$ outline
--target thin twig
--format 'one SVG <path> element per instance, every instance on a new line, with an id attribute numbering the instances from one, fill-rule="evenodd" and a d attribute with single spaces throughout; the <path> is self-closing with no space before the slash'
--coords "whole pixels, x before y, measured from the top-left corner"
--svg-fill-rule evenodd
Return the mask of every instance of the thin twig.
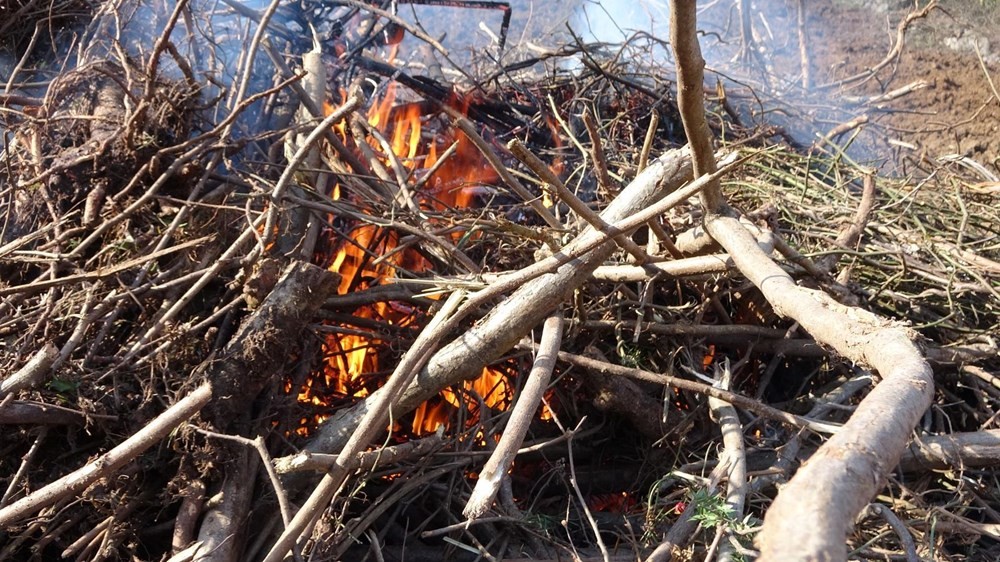
<path id="1" fill-rule="evenodd" d="M 563 227 L 562 223 L 545 208 L 541 201 L 527 190 L 506 167 L 497 155 L 477 131 L 470 121 L 455 110 L 446 105 L 442 108 L 451 115 L 456 126 L 472 141 L 494 169 L 500 176 L 504 183 L 528 204 L 550 227 L 561 230 Z"/>
<path id="2" fill-rule="evenodd" d="M 530 168 L 548 185 L 554 190 L 559 199 L 563 200 L 578 216 L 586 221 L 594 228 L 605 233 L 609 233 L 609 226 L 599 215 L 572 193 L 544 162 L 535 155 L 522 143 L 516 139 L 512 139 L 507 146 L 516 157 Z M 618 233 L 612 236 L 616 243 L 635 257 L 640 265 L 654 260 L 645 251 L 624 234 Z"/>

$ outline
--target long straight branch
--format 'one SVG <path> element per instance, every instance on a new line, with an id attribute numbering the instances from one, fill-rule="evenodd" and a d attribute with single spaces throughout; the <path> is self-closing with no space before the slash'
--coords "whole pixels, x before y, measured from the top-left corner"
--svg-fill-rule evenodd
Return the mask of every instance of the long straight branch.
<path id="1" fill-rule="evenodd" d="M 526 435 L 550 380 L 562 342 L 563 328 L 562 315 L 557 313 L 551 316 L 544 322 L 538 350 L 534 363 L 526 382 L 511 412 L 509 422 L 489 460 L 480 472 L 476 485 L 462 513 L 469 519 L 476 519 L 485 514 L 492 505 Z"/>

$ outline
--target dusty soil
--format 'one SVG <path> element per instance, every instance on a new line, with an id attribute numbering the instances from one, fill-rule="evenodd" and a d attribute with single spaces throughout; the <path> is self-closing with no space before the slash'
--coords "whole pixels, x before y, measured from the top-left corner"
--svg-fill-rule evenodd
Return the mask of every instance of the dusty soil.
<path id="1" fill-rule="evenodd" d="M 1000 80 L 1000 57 L 990 49 L 993 44 L 1000 50 L 1000 27 L 996 22 L 996 14 L 974 2 L 948 3 L 948 12 L 940 8 L 910 25 L 901 57 L 876 74 L 876 78 L 844 90 L 846 95 L 877 95 L 920 80 L 928 81 L 931 86 L 906 95 L 886 105 L 885 109 L 868 111 L 878 134 L 896 146 L 896 158 L 904 164 L 924 156 L 935 158 L 956 154 L 969 157 L 996 172 L 1000 153 L 1000 139 L 997 134 L 1000 117 L 1000 100 L 995 97 L 987 71 L 995 84 Z M 897 23 L 906 16 L 912 4 L 883 6 L 883 11 L 865 3 L 860 7 L 831 0 L 807 1 L 809 13 L 807 30 L 816 84 L 840 79 L 871 68 L 887 55 L 895 38 Z"/>

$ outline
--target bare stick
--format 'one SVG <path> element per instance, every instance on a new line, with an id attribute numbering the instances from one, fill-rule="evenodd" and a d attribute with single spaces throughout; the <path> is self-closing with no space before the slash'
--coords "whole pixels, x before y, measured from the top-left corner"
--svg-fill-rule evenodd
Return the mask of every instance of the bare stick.
<path id="1" fill-rule="evenodd" d="M 648 164 L 649 157 L 655 137 L 660 118 L 658 111 L 651 111 L 649 127 L 647 129 L 637 165 L 637 171 L 640 172 L 645 169 Z"/>
<path id="2" fill-rule="evenodd" d="M 278 252 L 291 256 L 296 249 L 300 258 L 307 262 L 313 256 L 320 227 L 318 218 L 306 209 L 299 207 L 289 211 L 289 217 L 281 227 L 281 232 L 278 236 Z M 305 76 L 302 82 L 302 87 L 315 106 L 322 106 L 327 85 L 327 78 L 319 41 L 314 38 L 314 48 L 302 55 L 302 63 Z M 324 194 L 323 185 L 327 177 L 326 171 L 322 169 L 322 160 L 319 145 L 312 144 L 305 159 L 305 171 L 301 174 L 307 185 Z M 308 139 L 303 133 L 287 136 L 285 145 L 286 154 L 292 154 Z M 296 124 L 305 124 L 312 118 L 306 104 L 300 102 L 301 107 L 296 113 Z M 289 192 L 302 197 L 306 196 L 303 188 L 294 185 Z M 274 202 L 274 206 L 280 206 L 280 202 Z"/>
<path id="3" fill-rule="evenodd" d="M 226 476 L 221 487 L 221 500 L 205 512 L 195 544 L 200 544 L 204 554 L 196 558 L 199 562 L 238 562 L 244 549 L 247 530 L 244 524 L 249 515 L 255 486 L 247 485 L 255 480 L 258 458 L 244 448 L 227 443 L 222 449 L 227 460 L 226 467 Z"/>
<path id="4" fill-rule="evenodd" d="M 863 114 L 843 123 L 839 124 L 831 129 L 822 139 L 825 143 L 834 144 L 839 137 L 853 130 L 857 129 L 870 122 L 870 118 L 867 114 Z"/>
<path id="5" fill-rule="evenodd" d="M 904 522 L 898 517 L 892 511 L 889 507 L 878 503 L 873 503 L 868 506 L 868 510 L 875 515 L 883 518 L 896 534 L 905 553 L 905 558 L 906 562 L 920 562 L 921 558 L 917 553 L 916 546 L 912 535 Z"/>
<path id="6" fill-rule="evenodd" d="M 556 362 L 557 354 L 562 343 L 563 325 L 561 314 L 554 314 L 544 322 L 536 358 L 527 380 L 511 412 L 508 424 L 496 448 L 481 471 L 477 483 L 462 513 L 470 520 L 480 517 L 488 511 L 500 490 L 502 480 L 507 477 L 507 473 L 526 435 L 547 387 Z"/>
<path id="7" fill-rule="evenodd" d="M 196 538 L 195 529 L 205 501 L 205 485 L 200 479 L 196 479 L 188 485 L 182 493 L 183 497 L 175 521 L 171 545 L 173 554 L 177 554 L 188 546 Z"/>
<path id="8" fill-rule="evenodd" d="M 857 97 L 845 96 L 843 101 L 860 105 L 865 105 L 875 109 L 882 109 L 886 107 L 887 103 L 919 90 L 931 87 L 931 83 L 925 80 L 916 80 L 906 85 L 876 96 L 868 97 Z"/>
<path id="9" fill-rule="evenodd" d="M 252 440 L 238 435 L 230 435 L 206 430 L 197 429 L 201 433 L 214 438 L 229 440 L 233 442 L 255 450 L 259 455 L 270 481 L 278 502 L 279 510 L 283 522 L 286 526 L 291 518 L 291 510 L 286 492 L 275 469 L 273 460 L 265 445 L 263 437 L 259 435 Z"/>
<path id="10" fill-rule="evenodd" d="M 0 381 L 0 398 L 8 394 L 12 394 L 24 389 L 30 388 L 41 382 L 48 373 L 50 367 L 59 356 L 58 350 L 51 342 L 47 342 L 39 351 L 35 353 L 27 363 L 15 373 Z"/>
<path id="11" fill-rule="evenodd" d="M 622 366 L 579 355 L 559 351 L 559 360 L 593 371 L 667 385 L 717 398 L 744 409 L 757 415 L 799 427 L 807 427 L 821 433 L 831 433 L 837 431 L 837 426 L 802 417 L 779 410 L 751 398 L 699 382 L 672 376 Z"/>
<path id="12" fill-rule="evenodd" d="M 704 68 L 705 64 L 696 35 L 696 0 L 670 0 L 670 40 L 676 61 L 678 98 L 678 108 L 681 114 L 684 128 L 691 150 L 695 177 L 713 173 L 717 170 L 712 143 L 712 137 L 704 112 Z M 719 181 L 711 181 L 701 193 L 701 201 L 706 213 L 717 213 L 724 204 L 724 201 Z"/>
<path id="13" fill-rule="evenodd" d="M 575 457 L 572 446 L 573 440 L 572 435 L 567 441 L 567 455 L 569 466 L 569 482 L 575 493 L 579 503 L 579 507 L 583 512 L 595 536 L 595 540 L 597 543 L 605 562 L 609 562 L 609 553 L 603 539 L 598 525 L 587 503 L 579 486 L 575 468 Z"/>
<path id="14" fill-rule="evenodd" d="M 757 286 L 779 314 L 794 318 L 815 338 L 856 363 L 874 366 L 884 378 L 860 405 L 842 429 L 818 451 L 781 492 L 768 511 L 761 536 L 762 560 L 801 560 L 823 553 L 837 559 L 846 559 L 844 539 L 856 515 L 883 484 L 888 473 L 895 465 L 914 425 L 929 405 L 933 395 L 933 378 L 931 369 L 911 340 L 917 336 L 913 332 L 860 309 L 842 306 L 824 293 L 800 287 L 758 248 L 755 241 L 736 220 L 725 217 L 709 217 L 705 225 L 709 233 L 728 249 L 738 268 Z"/>
<path id="15" fill-rule="evenodd" d="M 8 394 L 0 404 L 0 425 L 10 424 L 27 425 L 81 425 L 87 422 L 88 417 L 92 418 L 97 417 L 83 412 L 51 404 L 36 402 L 13 400 L 14 394 Z M 118 419 L 114 416 L 100 416 L 106 419 Z"/>
<path id="16" fill-rule="evenodd" d="M 354 470 L 371 471 L 377 466 L 388 466 L 412 458 L 421 458 L 440 447 L 443 441 L 441 434 L 436 433 L 426 438 L 412 440 L 402 444 L 389 447 L 383 447 L 373 451 L 367 451 L 356 456 L 351 465 Z M 305 471 L 327 472 L 337 462 L 337 455 L 318 453 L 311 453 L 307 451 L 303 451 L 293 456 L 280 459 L 274 462 L 274 468 L 280 474 Z"/>
<path id="17" fill-rule="evenodd" d="M 142 429 L 111 450 L 79 469 L 53 482 L 0 510 L 0 527 L 6 527 L 66 497 L 78 494 L 102 477 L 108 476 L 155 444 L 159 442 L 171 432 L 201 410 L 210 400 L 212 393 L 210 385 L 206 383 L 200 386 L 183 399 L 173 405 Z"/>
<path id="18" fill-rule="evenodd" d="M 609 233 L 609 225 L 594 211 L 573 194 L 551 170 L 548 166 L 517 139 L 512 139 L 507 146 L 516 157 L 530 168 L 547 184 L 552 187 L 558 197 L 566 203 L 569 207 L 594 228 L 605 233 Z M 618 233 L 612 235 L 615 242 L 637 259 L 640 264 L 654 260 L 634 242 L 624 234 Z"/>
<path id="19" fill-rule="evenodd" d="M 601 142 L 598 125 L 592 111 L 588 109 L 583 112 L 583 120 L 591 140 L 591 156 L 593 160 L 599 187 L 606 193 L 613 196 L 617 194 L 608 172 L 607 163 Z"/>
<path id="20" fill-rule="evenodd" d="M 324 138 L 333 125 L 342 119 L 360 105 L 360 98 L 353 96 L 345 101 L 342 105 L 321 121 L 305 139 L 301 141 L 295 153 L 289 161 L 282 174 L 272 191 L 271 198 L 271 204 L 268 210 L 261 243 L 261 247 L 266 247 L 274 236 L 282 201 L 289 186 L 300 166 L 305 163 L 313 152 L 313 147 L 320 139 Z"/>
<path id="21" fill-rule="evenodd" d="M 185 242 L 172 247 L 128 260 L 106 267 L 99 268 L 95 271 L 42 280 L 40 279 L 28 284 L 0 289 L 0 296 L 15 294 L 30 295 L 44 290 L 53 287 L 106 278 L 121 272 L 156 260 L 164 256 L 186 249 L 199 246 L 213 237 L 207 236 Z"/>
<path id="22" fill-rule="evenodd" d="M 876 187 L 874 175 L 870 173 L 864 175 L 862 197 L 852 222 L 840 232 L 836 240 L 836 246 L 847 249 L 854 249 L 860 241 L 861 236 L 871 217 L 875 205 Z M 825 272 L 832 271 L 838 259 L 838 254 L 834 253 L 824 257 L 817 262 L 816 266 Z"/>
<path id="23" fill-rule="evenodd" d="M 743 435 L 743 428 L 736 410 L 731 404 L 710 396 L 707 403 L 715 416 L 722 432 L 725 459 L 726 471 L 726 502 L 731 520 L 739 521 L 743 519 L 747 491 L 747 468 L 746 453 Z M 728 363 L 722 366 L 716 366 L 716 379 L 722 388 L 729 389 L 731 382 L 731 373 Z M 726 540 L 720 547 L 720 560 L 729 561 L 733 559 L 734 550 L 730 541 Z M 727 529 L 721 531 L 726 536 L 730 535 L 731 529 Z"/>
<path id="24" fill-rule="evenodd" d="M 977 432 L 959 433 L 936 436 L 922 436 L 910 443 L 900 461 L 900 469 L 906 472 L 913 472 L 950 469 L 955 470 L 962 470 L 970 468 L 991 467 L 1000 465 L 1000 430 L 986 430 Z"/>
<path id="25" fill-rule="evenodd" d="M 48 434 L 48 428 L 43 426 L 38 433 L 33 443 L 26 454 L 22 457 L 20 466 L 11 479 L 9 485 L 0 500 L 0 508 L 6 506 L 14 496 L 18 489 L 22 480 L 33 462 Z"/>
<path id="26" fill-rule="evenodd" d="M 808 90 L 811 88 L 811 64 L 809 55 L 808 42 L 806 28 L 806 4 L 805 0 L 797 0 L 797 26 L 802 82 L 803 89 Z"/>

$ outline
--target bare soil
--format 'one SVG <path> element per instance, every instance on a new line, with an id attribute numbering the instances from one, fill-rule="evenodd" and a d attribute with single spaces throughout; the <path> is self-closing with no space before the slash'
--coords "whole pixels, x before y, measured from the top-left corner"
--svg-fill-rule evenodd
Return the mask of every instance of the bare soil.
<path id="1" fill-rule="evenodd" d="M 900 141 L 912 148 L 900 148 L 900 143 L 894 142 L 897 161 L 957 154 L 971 158 L 995 171 L 1000 157 L 1000 138 L 996 135 L 1000 116 L 1000 100 L 995 95 L 990 80 L 1000 80 L 1000 57 L 990 49 L 993 44 L 1000 50 L 1000 30 L 991 11 L 975 2 L 948 3 L 947 10 L 935 9 L 925 18 L 911 23 L 901 56 L 872 79 L 843 91 L 847 95 L 864 96 L 881 94 L 920 80 L 930 82 L 929 87 L 913 92 L 887 104 L 886 110 L 873 110 L 870 115 L 884 141 Z M 835 81 L 871 68 L 889 53 L 896 36 L 896 27 L 913 6 L 908 2 L 878 9 L 877 3 L 856 3 L 819 0 L 807 3 L 809 16 L 807 26 L 814 84 Z"/>

